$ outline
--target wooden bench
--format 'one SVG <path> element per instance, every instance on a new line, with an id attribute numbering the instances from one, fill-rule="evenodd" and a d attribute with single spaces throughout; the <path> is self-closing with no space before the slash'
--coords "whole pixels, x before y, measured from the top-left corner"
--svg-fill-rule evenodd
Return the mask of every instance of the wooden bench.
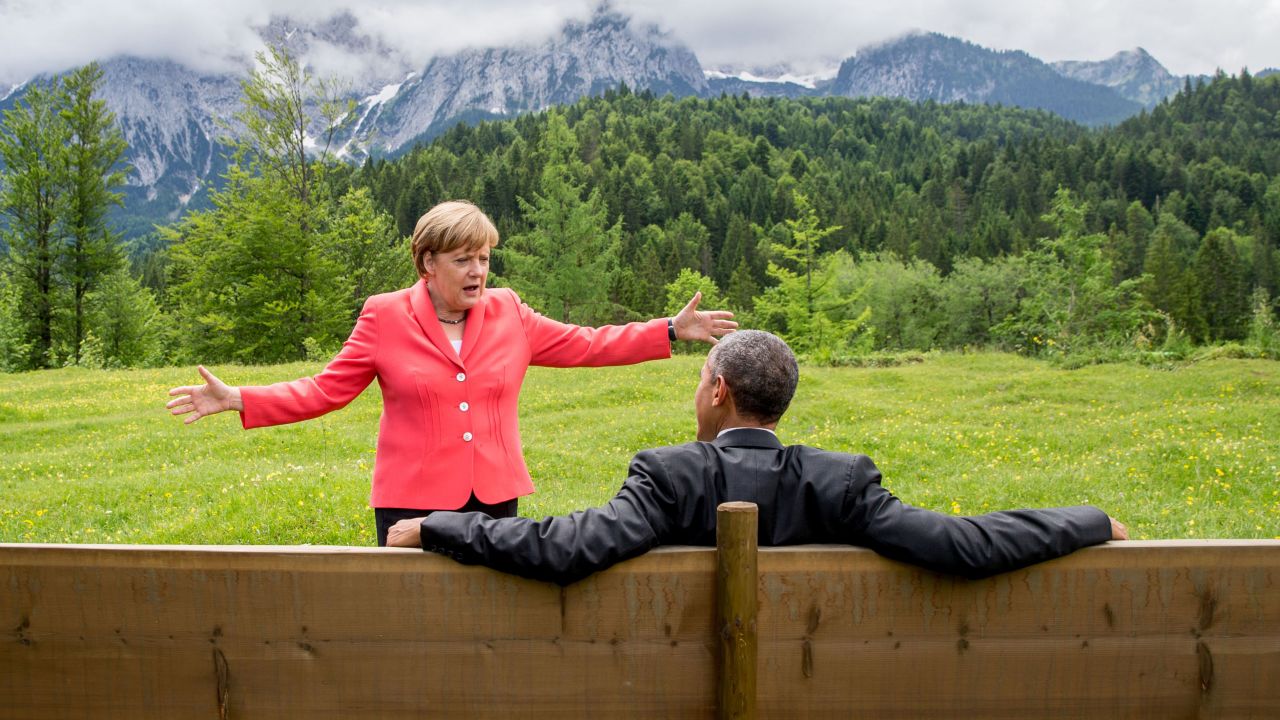
<path id="1" fill-rule="evenodd" d="M 409 550 L 335 547 L 0 545 L 0 718 L 344 718 L 409 716 L 451 718 L 715 717 L 717 710 L 716 550 L 665 547 L 563 589 Z M 1160 541 L 1115 543 L 991 579 L 971 582 L 888 561 L 864 549 L 828 546 L 761 549 L 758 558 L 758 708 L 760 717 L 981 718 L 1280 718 L 1280 541 Z"/>

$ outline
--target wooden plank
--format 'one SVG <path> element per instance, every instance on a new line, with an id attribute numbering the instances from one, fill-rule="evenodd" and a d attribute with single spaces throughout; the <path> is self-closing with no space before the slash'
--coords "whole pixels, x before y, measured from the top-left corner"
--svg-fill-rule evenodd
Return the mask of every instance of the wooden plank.
<path id="1" fill-rule="evenodd" d="M 410 551 L 303 548 L 217 548 L 0 546 L 0 628 L 16 629 L 0 641 L 0 685 L 0 717 L 217 717 L 221 667 L 229 717 L 380 717 L 393 711 L 426 709 L 441 716 L 509 717 L 514 707 L 530 718 L 601 712 L 616 717 L 710 716 L 714 709 L 714 677 L 711 648 L 713 552 L 659 552 L 643 559 L 652 571 L 603 573 L 567 589 L 454 563 L 442 557 Z"/>
<path id="2" fill-rule="evenodd" d="M 847 548 L 816 547 L 761 551 L 761 679 L 762 716 L 846 716 L 852 707 L 869 717 L 1280 717 L 1280 542 L 1217 542 L 1131 542 L 1091 548 L 1062 559 L 977 582 L 942 576 Z"/>
<path id="3" fill-rule="evenodd" d="M 219 718 L 279 717 L 382 717 L 399 712 L 442 717 L 714 717 L 715 709 L 714 550 L 670 548 L 655 551 L 564 589 L 470 567 L 424 552 L 368 548 L 70 546 L 0 545 L 0 718 Z M 1280 717 L 1280 542 L 1272 541 L 1121 542 L 983 581 L 967 582 L 894 563 L 861 549 L 815 546 L 759 551 L 758 709 L 764 717 Z"/>

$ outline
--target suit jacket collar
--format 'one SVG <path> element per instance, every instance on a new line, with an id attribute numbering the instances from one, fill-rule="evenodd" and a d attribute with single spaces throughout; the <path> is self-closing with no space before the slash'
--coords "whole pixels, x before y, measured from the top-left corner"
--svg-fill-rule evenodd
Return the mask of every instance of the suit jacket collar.
<path id="1" fill-rule="evenodd" d="M 478 303 L 468 311 L 466 324 L 464 328 L 463 340 L 461 352 L 461 360 L 464 364 L 478 346 L 487 313 L 486 311 L 492 290 L 491 288 L 484 288 Z"/>
<path id="2" fill-rule="evenodd" d="M 782 449 L 784 446 L 775 434 L 764 429 L 758 428 L 737 428 L 724 433 L 711 442 L 716 445 L 722 447 L 755 447 L 775 449 Z"/>
<path id="3" fill-rule="evenodd" d="M 413 313 L 417 322 L 430 342 L 449 360 L 460 368 L 466 370 L 464 362 L 478 344 L 485 317 L 485 312 L 489 291 L 486 289 L 477 305 L 468 311 L 462 346 L 462 356 L 460 357 L 445 334 L 432 304 L 425 280 L 420 279 L 410 290 L 410 300 Z"/>

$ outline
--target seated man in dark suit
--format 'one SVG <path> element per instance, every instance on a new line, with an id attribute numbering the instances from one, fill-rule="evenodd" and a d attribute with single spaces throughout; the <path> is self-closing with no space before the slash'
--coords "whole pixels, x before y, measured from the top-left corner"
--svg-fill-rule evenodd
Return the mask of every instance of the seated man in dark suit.
<path id="1" fill-rule="evenodd" d="M 495 519 L 481 513 L 436 512 L 427 517 L 400 521 L 389 530 L 388 546 L 423 547 L 468 564 L 478 564 L 531 578 L 567 584 L 663 544 L 715 546 L 716 506 L 725 501 L 752 501 L 759 506 L 759 545 L 770 546 L 836 542 L 870 548 L 887 557 L 944 572 L 975 578 L 1011 570 L 1112 539 L 1128 539 L 1125 527 L 1091 506 L 999 512 L 960 518 L 905 505 L 880 485 L 881 474 L 868 456 L 829 452 L 799 445 L 783 446 L 773 430 L 790 403 L 798 381 L 798 363 L 787 344 L 767 332 L 747 330 L 728 335 L 708 353 L 695 394 L 698 442 L 646 450 L 635 455 L 622 488 L 607 505 L 536 521 L 525 517 Z"/>

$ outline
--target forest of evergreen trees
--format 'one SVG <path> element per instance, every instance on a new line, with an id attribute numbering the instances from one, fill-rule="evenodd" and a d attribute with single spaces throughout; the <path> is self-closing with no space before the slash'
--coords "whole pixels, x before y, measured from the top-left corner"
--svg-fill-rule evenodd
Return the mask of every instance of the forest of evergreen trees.
<path id="1" fill-rule="evenodd" d="M 1064 358 L 1185 357 L 1198 345 L 1227 343 L 1239 353 L 1276 357 L 1275 303 L 1280 263 L 1280 78 L 1219 75 L 1116 127 L 1090 130 L 1041 111 L 875 99 L 676 99 L 618 90 L 509 121 L 456 126 L 434 142 L 353 168 L 324 158 L 291 170 L 311 179 L 301 198 L 286 176 L 266 195 L 259 179 L 279 172 L 267 144 L 241 146 L 227 185 L 214 196 L 214 207 L 166 229 L 158 249 L 135 259 L 135 276 L 153 293 L 162 314 L 186 328 L 181 343 L 165 337 L 152 361 L 281 361 L 324 352 L 340 343 L 365 295 L 411 281 L 404 241 L 421 212 L 443 199 L 470 198 L 490 214 L 504 237 L 494 256 L 494 283 L 515 287 L 531 305 L 552 317 L 578 323 L 614 322 L 668 314 L 695 289 L 742 315 L 747 324 L 779 332 L 813 361 L 840 362 L 871 352 L 986 347 Z M 20 277 L 9 273 L 0 329 L 21 309 Z M 39 366 L 0 352 L 9 369 Z M 245 111 L 271 116 L 261 102 Z"/>
<path id="2" fill-rule="evenodd" d="M 504 256 L 526 254 L 538 207 L 582 202 L 592 206 L 602 223 L 572 240 L 601 281 L 592 291 L 608 294 L 586 304 L 602 311 L 569 318 L 588 321 L 650 316 L 667 310 L 664 288 L 688 268 L 712 281 L 729 306 L 770 328 L 794 336 L 772 302 L 766 317 L 756 305 L 800 265 L 784 252 L 798 243 L 788 224 L 811 212 L 825 229 L 803 271 L 824 286 L 807 302 L 835 320 L 852 321 L 871 308 L 850 348 L 915 349 L 992 346 L 1029 352 L 1063 352 L 1090 347 L 1145 349 L 1264 338 L 1277 290 L 1280 226 L 1280 82 L 1242 75 L 1200 84 L 1116 128 L 1090 131 L 1045 113 L 986 106 L 923 104 L 883 99 L 670 99 L 620 90 L 570 106 L 501 123 L 456 127 L 438 141 L 392 161 L 369 161 L 347 181 L 368 188 L 406 234 L 423 206 L 453 196 L 472 197 L 493 216 L 508 241 L 495 266 L 504 281 L 538 296 L 539 277 L 503 262 Z"/>

